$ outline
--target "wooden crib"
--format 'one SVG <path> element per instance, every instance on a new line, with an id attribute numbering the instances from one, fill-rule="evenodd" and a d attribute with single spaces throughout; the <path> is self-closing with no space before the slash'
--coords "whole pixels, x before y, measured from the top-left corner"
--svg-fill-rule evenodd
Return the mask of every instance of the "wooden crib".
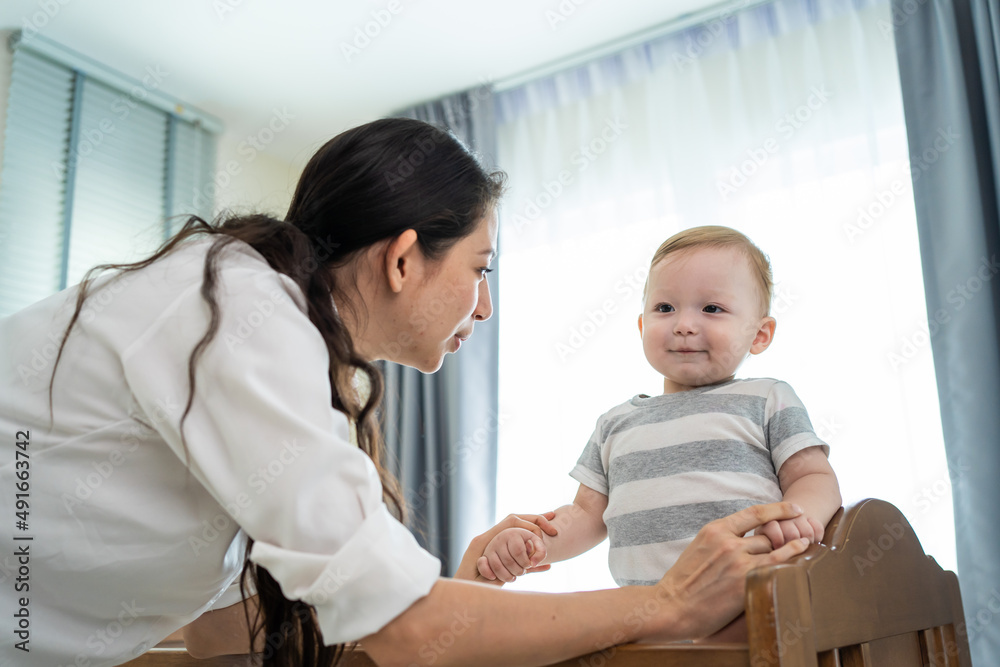
<path id="1" fill-rule="evenodd" d="M 815 545 L 788 563 L 752 571 L 747 580 L 746 609 L 749 632 L 748 644 L 674 644 L 621 646 L 558 663 L 558 667 L 904 667 L 972 667 L 957 578 L 925 554 L 909 524 L 897 508 L 884 501 L 869 499 L 839 510 L 826 529 L 823 545 Z M 127 667 L 234 667 L 254 664 L 245 656 L 232 656 L 196 661 L 179 648 L 158 647 L 130 663 Z M 375 665 L 360 648 L 348 652 L 341 664 L 350 667 L 371 667 Z"/>

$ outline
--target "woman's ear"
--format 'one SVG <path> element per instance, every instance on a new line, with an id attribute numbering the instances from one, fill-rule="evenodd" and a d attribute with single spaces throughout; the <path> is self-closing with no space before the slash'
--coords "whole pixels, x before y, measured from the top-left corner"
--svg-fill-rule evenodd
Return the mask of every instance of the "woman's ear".
<path id="1" fill-rule="evenodd" d="M 384 268 L 389 286 L 392 292 L 399 293 L 407 281 L 412 278 L 423 258 L 417 240 L 417 234 L 415 230 L 409 228 L 390 241 L 386 249 L 384 257 Z"/>
<path id="2" fill-rule="evenodd" d="M 750 353 L 756 355 L 764 351 L 771 343 L 773 339 L 776 326 L 776 319 L 767 315 L 762 321 L 750 348 Z"/>

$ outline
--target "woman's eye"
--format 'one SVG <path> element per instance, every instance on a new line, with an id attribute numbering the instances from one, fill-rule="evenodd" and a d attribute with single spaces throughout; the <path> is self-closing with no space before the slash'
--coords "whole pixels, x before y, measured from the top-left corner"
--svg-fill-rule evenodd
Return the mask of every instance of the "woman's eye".
<path id="1" fill-rule="evenodd" d="M 707 305 L 703 310 L 708 313 L 717 313 L 722 312 L 721 308 L 715 305 Z"/>
<path id="2" fill-rule="evenodd" d="M 481 276 L 485 278 L 485 276 L 493 271 L 493 269 L 486 267 L 481 267 L 477 270 L 481 273 Z"/>
<path id="3" fill-rule="evenodd" d="M 666 313 L 673 312 L 674 310 L 673 306 L 669 304 L 660 304 L 655 307 L 656 312 Z"/>

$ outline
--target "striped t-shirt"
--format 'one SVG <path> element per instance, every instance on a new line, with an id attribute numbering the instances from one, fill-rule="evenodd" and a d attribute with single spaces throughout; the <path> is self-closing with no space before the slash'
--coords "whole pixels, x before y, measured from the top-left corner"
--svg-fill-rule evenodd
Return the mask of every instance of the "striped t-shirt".
<path id="1" fill-rule="evenodd" d="M 704 524 L 753 505 L 779 501 L 782 497 L 776 472 L 791 455 L 810 446 L 821 446 L 828 455 L 829 447 L 815 435 L 804 406 L 787 383 L 768 378 L 733 380 L 687 391 L 650 397 L 641 394 L 603 414 L 570 476 L 610 498 L 603 517 L 610 539 L 609 566 L 619 586 L 657 583 Z"/>

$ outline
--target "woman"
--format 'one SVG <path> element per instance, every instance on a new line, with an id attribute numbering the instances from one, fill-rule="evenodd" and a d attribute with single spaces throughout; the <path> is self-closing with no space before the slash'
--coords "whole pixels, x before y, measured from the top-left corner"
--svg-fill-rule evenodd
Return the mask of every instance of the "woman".
<path id="1" fill-rule="evenodd" d="M 247 651 L 249 621 L 268 665 L 329 665 L 343 642 L 361 639 L 378 664 L 544 664 L 624 640 L 705 636 L 725 624 L 741 608 L 743 579 L 751 567 L 780 562 L 806 548 L 799 541 L 772 552 L 766 537 L 740 537 L 758 525 L 798 514 L 787 504 L 752 508 L 707 527 L 658 586 L 565 595 L 524 594 L 438 577 L 439 565 L 393 516 L 401 511 L 397 487 L 380 463 L 381 443 L 374 413 L 383 387 L 371 361 L 385 358 L 432 373 L 492 312 L 485 274 L 495 253 L 501 174 L 486 174 L 464 148 L 446 133 L 416 121 L 391 118 L 346 131 L 321 148 L 306 167 L 284 222 L 263 216 L 236 217 L 216 227 L 194 220 L 152 257 L 48 298 L 0 322 L 0 425 L 18 441 L 0 472 L 5 522 L 29 572 L 19 589 L 3 588 L 11 613 L 29 610 L 0 641 L 2 665 L 114 665 L 128 661 L 183 625 L 194 655 Z M 544 517 L 510 518 L 472 543 L 458 576 L 473 579 L 476 558 L 495 531 L 513 524 L 548 530 Z M 359 399 L 355 374 L 366 375 L 372 391 Z M 10 519 L 22 499 L 26 520 L 21 529 Z M 351 444 L 350 425 L 356 425 L 358 447 Z"/>

